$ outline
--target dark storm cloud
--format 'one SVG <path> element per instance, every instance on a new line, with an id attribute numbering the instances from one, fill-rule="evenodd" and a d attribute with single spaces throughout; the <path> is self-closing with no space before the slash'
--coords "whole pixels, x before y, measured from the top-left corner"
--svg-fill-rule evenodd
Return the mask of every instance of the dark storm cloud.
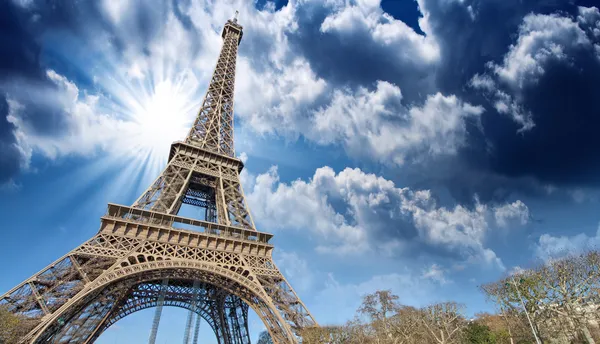
<path id="1" fill-rule="evenodd" d="M 0 185 L 9 181 L 17 175 L 26 158 L 20 153 L 15 136 L 15 125 L 8 121 L 9 109 L 7 99 L 12 98 L 19 103 L 19 118 L 30 131 L 40 136 L 56 136 L 68 130 L 67 115 L 56 97 L 52 95 L 52 90 L 57 90 L 57 86 L 46 74 L 47 66 L 41 61 L 42 45 L 42 35 L 52 29 L 74 29 L 87 23 L 82 13 L 94 16 L 98 14 L 96 7 L 85 2 L 78 2 L 78 7 L 67 1 L 46 1 L 35 2 L 29 7 L 18 7 L 11 1 L 1 1 L 0 6 L 0 155 Z M 86 6 L 84 11 L 82 6 Z"/>
<path id="2" fill-rule="evenodd" d="M 0 3 L 0 76 L 3 80 L 8 77 L 18 77 L 36 79 L 44 79 L 44 74 L 39 66 L 39 60 L 40 46 L 26 28 L 28 20 L 28 16 L 21 11 L 9 1 L 4 1 Z"/>
<path id="3" fill-rule="evenodd" d="M 16 139 L 13 132 L 15 128 L 13 124 L 8 121 L 9 107 L 7 102 L 6 85 L 11 79 L 19 79 L 42 84 L 49 83 L 39 63 L 40 46 L 33 36 L 27 29 L 28 17 L 9 1 L 2 1 L 0 5 L 0 185 L 10 180 L 18 172 L 23 159 L 16 145 Z"/>
<path id="4" fill-rule="evenodd" d="M 511 177 L 515 176 L 532 175 L 548 183 L 579 186 L 592 184 L 597 186 L 600 181 L 600 103 L 597 98 L 600 93 L 600 61 L 592 51 L 583 51 L 573 58 L 574 64 L 554 63 L 546 66 L 547 71 L 537 85 L 526 88 L 523 95 L 525 108 L 531 111 L 536 125 L 532 131 L 509 140 L 503 133 L 493 130 L 489 131 L 488 138 L 494 146 L 491 168 L 498 172 Z"/>
<path id="5" fill-rule="evenodd" d="M 404 98 L 407 102 L 421 101 L 430 93 L 434 91 L 433 84 L 433 74 L 431 68 L 423 64 L 413 62 L 405 56 L 398 54 L 398 47 L 387 47 L 375 42 L 368 31 L 362 30 L 357 30 L 349 34 L 333 32 L 321 32 L 320 27 L 326 17 L 332 13 L 330 9 L 324 8 L 322 2 L 310 2 L 297 7 L 298 31 L 288 37 L 291 45 L 310 62 L 312 68 L 318 76 L 333 84 L 355 87 L 359 86 L 370 85 L 379 80 L 391 82 L 399 86 L 402 90 Z"/>
<path id="6" fill-rule="evenodd" d="M 73 7 L 59 1 L 43 3 L 47 7 L 42 7 L 35 3 L 29 8 L 18 7 L 12 1 L 2 1 L 0 5 L 0 153 L 2 157 L 0 161 L 0 185 L 8 182 L 18 173 L 26 158 L 19 152 L 15 135 L 15 125 L 8 120 L 9 110 L 8 99 L 16 100 L 19 105 L 19 119 L 33 133 L 40 136 L 54 136 L 62 134 L 68 129 L 67 116 L 60 102 L 53 93 L 58 87 L 46 74 L 46 68 L 40 58 L 42 50 L 41 41 L 42 29 L 40 13 L 44 14 L 43 20 L 65 27 L 70 25 L 67 17 L 74 21 L 75 13 Z"/>
<path id="7" fill-rule="evenodd" d="M 475 74 L 488 72 L 487 63 L 501 64 L 511 44 L 515 44 L 524 18 L 531 13 L 577 17 L 578 6 L 592 6 L 591 1 L 546 0 L 542 1 L 500 0 L 475 0 L 455 1 L 421 0 L 422 11 L 428 14 L 429 32 L 439 43 L 441 56 L 438 63 L 425 68 L 402 61 L 386 47 L 377 44 L 366 30 L 354 30 L 350 36 L 339 32 L 321 32 L 320 26 L 332 10 L 317 2 L 304 3 L 296 7 L 298 30 L 288 35 L 292 48 L 307 58 L 316 74 L 326 80 L 331 87 L 369 85 L 378 80 L 385 80 L 400 86 L 406 104 L 421 103 L 426 95 L 439 91 L 446 95 L 456 95 L 461 99 L 474 105 L 482 105 L 486 108 L 479 125 L 467 122 L 468 133 L 467 144 L 456 157 L 436 159 L 420 166 L 402 166 L 400 173 L 410 177 L 406 179 L 423 188 L 435 187 L 446 188 L 458 201 L 473 204 L 476 193 L 483 202 L 507 200 L 515 191 L 539 196 L 547 194 L 547 186 L 587 186 L 600 180 L 600 164 L 596 163 L 600 147 L 593 131 L 600 119 L 599 106 L 591 95 L 598 92 L 598 62 L 590 51 L 569 57 L 570 66 L 558 64 L 544 66 L 546 72 L 535 86 L 530 86 L 518 94 L 509 93 L 514 99 L 518 98 L 525 109 L 531 112 L 536 126 L 530 132 L 516 133 L 520 126 L 505 114 L 498 114 L 493 105 L 493 101 L 467 85 Z M 387 0 L 385 4 L 388 11 L 393 11 L 392 1 Z M 395 17 L 402 19 L 398 14 L 389 13 Z"/>
<path id="8" fill-rule="evenodd" d="M 547 195 L 546 186 L 585 187 L 598 185 L 600 181 L 600 139 L 596 129 L 600 126 L 600 104 L 596 98 L 600 91 L 600 62 L 591 47 L 571 52 L 567 61 L 551 62 L 544 65 L 545 72 L 536 84 L 530 84 L 522 90 L 505 90 L 531 113 L 535 128 L 523 133 L 517 133 L 519 126 L 507 115 L 498 113 L 494 108 L 492 99 L 484 98 L 481 93 L 467 86 L 471 78 L 477 73 L 486 73 L 486 62 L 501 64 L 511 45 L 516 43 L 523 18 L 529 14 L 557 14 L 575 19 L 578 13 L 577 6 L 590 6 L 590 2 L 558 1 L 446 1 L 424 0 L 424 10 L 430 13 L 429 21 L 434 35 L 439 38 L 443 56 L 437 74 L 437 86 L 444 94 L 455 94 L 470 103 L 484 106 L 486 110 L 482 118 L 482 128 L 469 127 L 468 144 L 457 157 L 417 168 L 408 168 L 405 172 L 415 184 L 426 186 L 436 185 L 448 189 L 458 201 L 473 203 L 473 194 L 477 193 L 482 201 L 504 200 L 516 191 L 538 196 Z M 469 6 L 473 12 L 474 21 L 469 12 Z"/>
<path id="9" fill-rule="evenodd" d="M 513 0 L 481 0 L 453 1 L 423 0 L 423 10 L 430 13 L 429 23 L 434 35 L 439 38 L 442 51 L 442 58 L 441 65 L 437 73 L 437 84 L 441 91 L 447 93 L 459 93 L 464 87 L 473 75 L 484 70 L 488 61 L 499 61 L 506 53 L 510 44 L 514 42 L 517 35 L 518 28 L 525 16 L 530 13 L 546 14 L 561 11 L 576 13 L 577 9 L 569 0 L 554 0 L 531 1 Z M 472 20 L 471 11 L 474 16 Z"/>

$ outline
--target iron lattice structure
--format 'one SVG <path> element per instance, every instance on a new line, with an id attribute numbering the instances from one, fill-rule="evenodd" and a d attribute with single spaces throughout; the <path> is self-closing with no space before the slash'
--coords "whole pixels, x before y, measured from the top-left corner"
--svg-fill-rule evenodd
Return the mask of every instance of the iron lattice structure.
<path id="1" fill-rule="evenodd" d="M 314 319 L 272 260 L 273 245 L 269 243 L 273 235 L 257 231 L 246 204 L 239 177 L 244 164 L 234 156 L 233 125 L 233 100 L 237 49 L 242 37 L 242 28 L 234 18 L 226 22 L 222 34 L 224 43 L 201 109 L 186 139 L 172 144 L 168 164 L 162 173 L 131 207 L 109 203 L 107 213 L 102 217 L 99 231 L 95 236 L 3 295 L 0 302 L 13 312 L 30 318 L 31 329 L 20 343 L 92 343 L 107 328 L 123 317 L 149 307 L 175 306 L 188 309 L 204 319 L 213 330 L 220 344 L 250 344 L 248 329 L 248 309 L 252 308 L 263 321 L 275 343 L 297 343 L 300 329 L 317 325 Z M 194 219 L 177 216 L 182 203 L 204 208 L 204 219 Z"/>

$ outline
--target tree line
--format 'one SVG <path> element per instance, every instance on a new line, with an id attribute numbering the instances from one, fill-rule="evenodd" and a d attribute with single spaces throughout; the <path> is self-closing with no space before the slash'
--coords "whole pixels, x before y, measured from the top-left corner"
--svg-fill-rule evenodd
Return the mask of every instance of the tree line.
<path id="1" fill-rule="evenodd" d="M 303 329 L 302 344 L 501 344 L 559 344 L 600 343 L 599 313 L 600 267 L 600 254 L 597 250 L 543 263 L 536 267 L 506 276 L 500 280 L 480 286 L 480 289 L 495 306 L 496 314 L 480 313 L 470 320 L 465 314 L 465 306 L 452 301 L 438 303 L 419 308 L 401 304 L 397 296 L 388 290 L 378 291 L 364 297 L 354 319 L 341 326 L 325 326 Z M 259 344 L 267 344 L 271 341 L 265 332 L 259 339 Z"/>

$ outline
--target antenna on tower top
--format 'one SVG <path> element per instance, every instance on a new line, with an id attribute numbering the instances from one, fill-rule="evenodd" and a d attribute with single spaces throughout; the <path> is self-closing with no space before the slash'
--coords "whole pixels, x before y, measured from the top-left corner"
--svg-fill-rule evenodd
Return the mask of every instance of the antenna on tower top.
<path id="1" fill-rule="evenodd" d="M 237 10 L 236 9 L 235 14 L 233 21 L 236 22 L 237 22 L 237 18 L 239 14 L 239 11 Z"/>

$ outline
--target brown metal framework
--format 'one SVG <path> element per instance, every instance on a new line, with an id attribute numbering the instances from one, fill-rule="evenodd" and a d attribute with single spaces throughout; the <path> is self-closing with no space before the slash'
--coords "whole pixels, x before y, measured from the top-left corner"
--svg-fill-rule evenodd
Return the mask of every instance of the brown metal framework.
<path id="1" fill-rule="evenodd" d="M 109 204 L 107 213 L 102 217 L 99 231 L 95 236 L 0 297 L 0 305 L 6 305 L 13 312 L 36 320 L 34 328 L 22 339 L 20 343 L 92 343 L 106 329 L 123 317 L 148 307 L 176 306 L 191 310 L 206 321 L 214 332 L 220 344 L 249 344 L 247 309 L 252 308 L 263 321 L 275 343 L 297 343 L 299 329 L 318 325 L 272 260 L 271 234 L 257 231 L 246 204 L 239 177 L 244 164 L 234 156 L 233 127 L 233 100 L 237 49 L 242 37 L 242 28 L 235 19 L 226 22 L 222 34 L 224 43 L 206 95 L 194 124 L 184 142 L 176 142 L 172 145 L 168 164 L 162 173 L 132 206 Z M 183 203 L 205 209 L 204 219 L 185 218 L 177 215 Z"/>

